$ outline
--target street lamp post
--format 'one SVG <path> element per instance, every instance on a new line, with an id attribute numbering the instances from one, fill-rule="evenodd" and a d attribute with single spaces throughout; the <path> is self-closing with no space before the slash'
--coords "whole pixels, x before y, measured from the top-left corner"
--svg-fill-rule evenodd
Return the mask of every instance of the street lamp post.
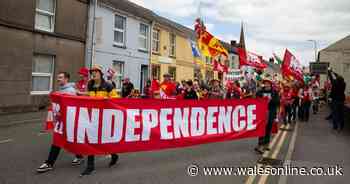
<path id="1" fill-rule="evenodd" d="M 315 60 L 316 63 L 317 61 L 317 41 L 315 40 L 306 40 L 314 43 Z"/>

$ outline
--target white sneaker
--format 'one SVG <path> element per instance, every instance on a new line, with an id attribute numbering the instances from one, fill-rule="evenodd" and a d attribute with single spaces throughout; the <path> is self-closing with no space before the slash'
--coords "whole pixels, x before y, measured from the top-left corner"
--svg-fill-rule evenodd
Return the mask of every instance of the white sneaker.
<path id="1" fill-rule="evenodd" d="M 80 165 L 83 161 L 83 158 L 77 158 L 77 157 L 73 159 L 71 164 L 74 166 Z"/>
<path id="2" fill-rule="evenodd" d="M 39 173 L 44 173 L 49 171 L 53 169 L 53 167 L 46 163 L 43 163 L 39 168 L 38 167 L 36 171 Z"/>

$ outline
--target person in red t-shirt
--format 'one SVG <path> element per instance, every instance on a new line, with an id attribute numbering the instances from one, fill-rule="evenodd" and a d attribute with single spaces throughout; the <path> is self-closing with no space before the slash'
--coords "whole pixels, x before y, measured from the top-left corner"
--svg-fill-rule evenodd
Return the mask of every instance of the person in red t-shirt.
<path id="1" fill-rule="evenodd" d="M 160 84 L 160 88 L 159 92 L 160 96 L 160 99 L 175 99 L 176 97 L 176 87 L 175 83 L 171 80 L 171 75 L 169 74 L 164 74 L 163 77 L 164 77 L 164 81 Z"/>
<path id="2" fill-rule="evenodd" d="M 312 96 L 312 92 L 311 88 L 307 85 L 305 85 L 304 88 L 300 89 L 299 92 L 299 97 L 301 100 L 301 106 L 302 112 L 301 121 L 306 121 L 306 123 L 309 119 L 309 113 L 311 104 Z"/>
<path id="3" fill-rule="evenodd" d="M 89 77 L 89 72 L 88 68 L 84 67 L 80 68 L 80 69 L 78 73 L 80 77 L 80 79 L 77 83 L 76 81 L 75 87 L 77 90 L 77 94 L 79 95 L 83 95 L 87 94 L 87 85 Z"/>

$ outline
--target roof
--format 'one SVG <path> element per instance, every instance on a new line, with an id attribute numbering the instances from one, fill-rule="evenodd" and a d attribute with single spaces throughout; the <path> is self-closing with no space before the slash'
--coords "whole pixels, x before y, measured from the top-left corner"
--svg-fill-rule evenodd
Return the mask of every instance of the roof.
<path id="1" fill-rule="evenodd" d="M 151 10 L 138 5 L 134 3 L 127 0 L 100 0 L 100 2 L 115 8 L 131 14 L 141 18 L 143 18 L 149 21 L 154 21 L 160 24 L 175 30 L 179 32 L 183 33 L 190 38 L 194 40 L 196 36 L 194 30 L 168 19 L 157 14 Z"/>
<path id="2" fill-rule="evenodd" d="M 339 40 L 325 48 L 326 49 L 320 50 L 323 51 L 331 51 L 346 50 L 350 50 L 350 35 L 349 35 L 344 38 L 340 40 Z"/>
<path id="3" fill-rule="evenodd" d="M 237 52 L 236 47 L 232 46 L 231 44 L 220 40 L 220 42 L 222 45 L 228 52 L 229 53 L 237 54 Z"/>
<path id="4" fill-rule="evenodd" d="M 100 2 L 101 2 L 108 5 L 120 10 L 124 11 L 131 14 L 141 18 L 143 18 L 150 21 L 154 20 L 157 15 L 152 11 L 127 0 L 100 0 Z"/>

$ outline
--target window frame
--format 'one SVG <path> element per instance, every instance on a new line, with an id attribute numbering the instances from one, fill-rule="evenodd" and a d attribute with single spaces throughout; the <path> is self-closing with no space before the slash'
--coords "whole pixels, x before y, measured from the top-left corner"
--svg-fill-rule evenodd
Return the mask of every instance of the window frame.
<path id="1" fill-rule="evenodd" d="M 55 28 L 55 21 L 56 15 L 55 17 L 56 11 L 56 5 L 57 1 L 55 0 L 51 0 L 53 4 L 53 13 L 48 11 L 39 9 L 37 6 L 36 0 L 35 3 L 36 3 L 35 10 L 34 27 L 34 29 L 49 32 L 54 32 Z M 47 16 L 50 17 L 51 29 L 44 28 L 36 25 L 37 22 L 36 19 L 37 14 L 39 14 L 43 16 Z"/>
<path id="2" fill-rule="evenodd" d="M 114 74 L 118 77 L 120 77 L 120 85 L 119 87 L 121 88 L 118 88 L 118 85 L 116 81 L 113 82 L 116 82 L 116 89 L 117 91 L 121 91 L 122 87 L 122 81 L 125 75 L 125 62 L 120 60 L 114 60 L 112 61 L 113 69 L 115 69 L 116 70 L 116 74 Z M 118 71 L 117 72 L 116 67 L 117 64 L 121 64 L 122 67 L 121 68 L 122 72 Z"/>
<path id="3" fill-rule="evenodd" d="M 158 29 L 153 29 L 152 32 L 152 43 L 153 41 L 152 46 L 152 52 L 155 53 L 159 54 L 160 52 L 160 30 Z M 156 39 L 155 40 L 154 33 L 157 32 L 157 34 L 158 38 Z M 157 47 L 155 51 L 154 48 L 157 43 Z"/>
<path id="4" fill-rule="evenodd" d="M 153 64 L 151 65 L 152 75 L 151 73 L 152 79 L 157 78 L 155 79 L 159 80 L 162 78 L 160 77 L 161 71 L 161 65 L 159 64 Z M 157 73 L 156 72 L 156 77 L 154 74 L 155 70 L 153 69 L 155 68 L 159 69 Z"/>
<path id="5" fill-rule="evenodd" d="M 170 48 L 169 46 L 169 56 L 174 57 L 176 57 L 176 34 L 172 33 L 170 33 L 169 36 L 170 41 L 169 44 Z M 171 42 L 174 40 L 174 43 Z M 174 51 L 174 53 L 171 52 Z M 173 38 L 175 39 L 172 39 Z"/>
<path id="6" fill-rule="evenodd" d="M 126 43 L 126 31 L 127 21 L 127 17 L 117 13 L 114 13 L 113 31 L 113 44 L 117 46 L 124 47 L 125 47 Z M 120 17 L 124 20 L 123 24 L 123 28 L 125 29 L 116 28 L 115 22 L 116 18 L 116 16 Z M 123 34 L 123 43 L 116 42 L 115 38 L 115 34 L 116 30 L 118 32 L 122 32 Z"/>
<path id="7" fill-rule="evenodd" d="M 139 33 L 138 37 L 139 45 L 139 50 L 144 51 L 146 51 L 147 53 L 149 46 L 149 38 L 150 26 L 147 24 L 141 22 L 139 25 Z M 146 35 L 142 35 L 141 32 L 141 26 L 145 26 L 147 28 L 146 31 Z M 144 39 L 146 42 L 146 48 L 143 48 L 141 43 L 140 39 Z"/>
<path id="8" fill-rule="evenodd" d="M 176 81 L 176 77 L 177 77 L 176 73 L 177 71 L 177 67 L 175 66 L 168 66 L 168 72 L 171 76 L 172 75 L 173 80 Z M 174 73 L 170 71 L 172 70 L 176 71 Z"/>
<path id="9" fill-rule="evenodd" d="M 35 57 L 38 56 L 50 56 L 52 59 L 51 74 L 47 73 L 39 72 L 31 72 L 31 89 L 30 94 L 33 95 L 47 95 L 53 91 L 53 81 L 55 70 L 55 56 L 53 55 L 45 54 L 35 53 L 33 56 L 33 61 L 31 62 L 34 62 Z M 49 91 L 34 91 L 33 88 L 33 77 L 50 77 L 50 80 Z"/>

